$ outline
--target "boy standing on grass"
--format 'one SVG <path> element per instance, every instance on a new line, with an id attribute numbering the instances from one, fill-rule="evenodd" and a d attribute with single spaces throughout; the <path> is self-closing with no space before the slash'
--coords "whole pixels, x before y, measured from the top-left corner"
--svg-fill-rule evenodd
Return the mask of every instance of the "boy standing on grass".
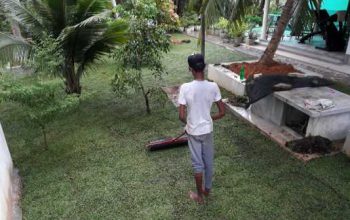
<path id="1" fill-rule="evenodd" d="M 225 109 L 221 97 L 220 90 L 216 83 L 205 80 L 204 75 L 205 64 L 203 56 L 200 54 L 195 54 L 188 57 L 188 62 L 189 68 L 194 78 L 193 82 L 186 83 L 181 86 L 179 94 L 178 103 L 180 104 L 179 111 L 179 119 L 186 124 L 185 130 L 188 136 L 188 143 L 191 154 L 192 165 L 193 169 L 197 192 L 189 191 L 189 197 L 193 200 L 199 203 L 203 203 L 203 195 L 208 196 L 212 187 L 213 163 L 214 154 L 213 137 L 213 120 L 217 120 L 221 118 L 225 115 Z M 219 112 L 211 116 L 211 105 L 215 102 L 218 108 Z M 204 188 L 203 185 L 203 172 L 204 174 Z"/>

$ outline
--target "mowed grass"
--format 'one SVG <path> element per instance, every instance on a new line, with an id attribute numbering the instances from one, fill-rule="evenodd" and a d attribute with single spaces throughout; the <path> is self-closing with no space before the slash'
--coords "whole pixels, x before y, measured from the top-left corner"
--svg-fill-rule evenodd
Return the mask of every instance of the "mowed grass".
<path id="1" fill-rule="evenodd" d="M 99 63 L 83 78 L 83 92 L 82 103 L 77 111 L 62 116 L 48 127 L 49 150 L 44 150 L 42 137 L 39 129 L 26 122 L 24 113 L 20 106 L 8 103 L 1 104 L 0 119 L 8 141 L 15 165 L 19 169 L 23 184 L 22 204 L 24 219 L 221 219 L 348 219 L 350 215 L 350 161 L 342 154 L 331 157 L 325 157 L 305 164 L 295 159 L 257 131 L 229 114 L 222 120 L 215 123 L 215 141 L 216 145 L 214 182 L 212 195 L 205 205 L 199 206 L 188 199 L 187 194 L 194 186 L 188 148 L 184 147 L 156 152 L 147 152 L 144 147 L 147 142 L 161 137 L 174 136 L 181 132 L 182 124 L 178 121 L 177 110 L 169 101 L 164 103 L 156 99 L 152 99 L 152 115 L 146 115 L 143 100 L 141 94 L 132 94 L 125 98 L 117 98 L 111 90 L 110 84 L 116 65 L 112 60 Z M 155 83 L 150 76 L 145 77 L 148 85 L 162 86 L 179 84 L 190 80 L 186 60 L 188 54 L 198 50 L 196 41 L 192 39 L 192 43 L 174 46 L 163 59 L 169 73 L 162 81 Z M 212 45 L 208 44 L 208 62 L 212 63 L 245 59 L 249 58 Z M 182 35 L 176 35 L 177 38 L 189 38 Z"/>

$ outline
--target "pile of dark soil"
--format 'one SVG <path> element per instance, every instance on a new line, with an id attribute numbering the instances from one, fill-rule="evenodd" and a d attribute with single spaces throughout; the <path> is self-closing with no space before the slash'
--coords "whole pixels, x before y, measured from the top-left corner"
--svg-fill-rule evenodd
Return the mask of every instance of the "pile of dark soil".
<path id="1" fill-rule="evenodd" d="M 319 136 L 312 136 L 314 137 L 309 137 L 299 140 L 291 141 L 286 144 L 286 146 L 295 152 L 305 154 L 328 154 L 335 150 L 332 143 L 329 139 Z"/>
<path id="2" fill-rule="evenodd" d="M 244 65 L 245 71 L 245 78 L 247 79 L 252 75 L 256 74 L 271 75 L 286 75 L 290 73 L 300 72 L 291 65 L 289 64 L 285 64 L 277 62 L 271 65 L 263 65 L 257 62 L 252 63 L 248 63 L 244 62 L 242 63 L 234 63 L 230 65 L 222 65 L 226 68 L 238 74 L 239 74 L 241 69 L 242 65 Z"/>
<path id="3" fill-rule="evenodd" d="M 233 96 L 228 99 L 229 103 L 233 105 L 234 106 L 243 107 L 241 108 L 246 108 L 246 107 L 249 102 L 248 97 L 244 96 Z"/>

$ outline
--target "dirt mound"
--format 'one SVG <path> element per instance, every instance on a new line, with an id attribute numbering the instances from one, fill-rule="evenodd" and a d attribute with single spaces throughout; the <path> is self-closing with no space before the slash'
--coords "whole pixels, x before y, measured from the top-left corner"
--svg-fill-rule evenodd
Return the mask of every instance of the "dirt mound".
<path id="1" fill-rule="evenodd" d="M 274 64 L 270 65 L 263 65 L 257 62 L 252 63 L 248 63 L 244 62 L 242 63 L 236 63 L 229 65 L 224 65 L 224 67 L 238 74 L 239 74 L 241 69 L 242 65 L 244 65 L 245 71 L 245 79 L 250 78 L 248 77 L 255 74 L 272 75 L 286 75 L 290 73 L 300 72 L 299 71 L 295 69 L 292 65 L 275 62 Z"/>
<path id="2" fill-rule="evenodd" d="M 249 102 L 248 97 L 244 96 L 232 96 L 234 97 L 230 97 L 228 101 L 230 101 L 228 102 L 234 106 L 246 108 L 246 107 Z"/>
<path id="3" fill-rule="evenodd" d="M 309 154 L 315 154 L 313 153 L 322 154 L 328 154 L 335 150 L 333 146 L 331 141 L 329 139 L 321 137 L 322 136 L 317 136 L 313 137 L 307 137 L 303 139 L 289 142 L 285 145 L 293 151 L 298 153 Z"/>
<path id="4" fill-rule="evenodd" d="M 191 43 L 191 40 L 188 39 L 180 40 L 173 38 L 171 38 L 171 43 L 175 45 L 180 45 L 186 43 L 186 44 Z"/>

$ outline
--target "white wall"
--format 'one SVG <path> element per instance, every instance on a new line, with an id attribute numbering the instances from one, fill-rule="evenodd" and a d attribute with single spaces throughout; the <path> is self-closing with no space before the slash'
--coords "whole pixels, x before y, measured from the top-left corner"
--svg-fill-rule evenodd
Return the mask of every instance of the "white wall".
<path id="1" fill-rule="evenodd" d="M 13 212 L 12 185 L 13 165 L 11 157 L 7 144 L 3 131 L 1 124 L 0 125 L 0 220 L 11 220 L 12 218 Z"/>

